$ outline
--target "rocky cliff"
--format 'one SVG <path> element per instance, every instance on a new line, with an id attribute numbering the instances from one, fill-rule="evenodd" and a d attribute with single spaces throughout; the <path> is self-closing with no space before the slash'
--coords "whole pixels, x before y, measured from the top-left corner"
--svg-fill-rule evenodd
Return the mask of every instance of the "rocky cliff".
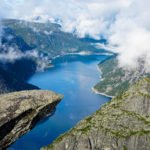
<path id="1" fill-rule="evenodd" d="M 58 138 L 50 145 L 41 150 L 150 150 L 150 78 L 145 78 L 138 82 L 127 91 L 121 95 L 113 99 L 108 103 L 106 104 L 99 110 L 96 113 L 82 121 L 76 126 L 71 130 Z"/>
<path id="2" fill-rule="evenodd" d="M 41 119 L 48 114 L 52 113 L 55 109 L 55 106 L 59 103 L 62 98 L 62 96 L 52 92 L 48 91 L 45 91 L 34 90 L 30 91 L 27 91 L 17 92 L 6 94 L 0 96 L 0 149 L 4 149 L 7 147 L 23 134 L 24 134 L 32 128 L 33 128 L 36 123 Z"/>

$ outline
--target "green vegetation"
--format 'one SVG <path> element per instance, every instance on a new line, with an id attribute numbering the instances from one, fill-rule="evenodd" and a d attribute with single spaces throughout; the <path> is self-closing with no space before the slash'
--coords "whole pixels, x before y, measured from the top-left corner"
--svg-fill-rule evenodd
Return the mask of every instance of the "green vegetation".
<path id="1" fill-rule="evenodd" d="M 131 85 L 137 81 L 141 78 L 143 77 L 150 76 L 150 75 L 147 74 L 143 72 L 142 74 L 139 70 L 127 72 L 118 66 L 118 62 L 116 58 L 117 57 L 112 57 L 112 58 L 103 62 L 99 64 L 99 67 L 101 71 L 102 75 L 102 80 L 97 84 L 94 87 L 95 90 L 101 93 L 104 93 L 111 96 L 118 96 L 116 95 L 120 94 L 128 89 L 130 85 Z"/>
<path id="2" fill-rule="evenodd" d="M 55 56 L 71 53 L 85 52 L 90 53 L 102 53 L 107 52 L 102 49 L 98 49 L 88 41 L 79 39 L 78 37 L 70 33 L 62 32 L 60 25 L 48 22 L 46 23 L 29 22 L 21 20 L 9 19 L 5 19 L 1 21 L 3 28 L 3 33 L 1 39 L 3 46 L 0 47 L 0 54 L 10 50 L 9 48 L 12 47 L 18 52 L 18 59 L 20 55 L 21 58 L 12 62 L 0 62 L 0 84 L 1 82 L 0 89 L 0 94 L 15 91 L 34 89 L 38 89 L 38 87 L 30 85 L 24 82 L 37 70 L 42 70 L 46 68 L 52 66 L 51 61 Z"/>
<path id="3" fill-rule="evenodd" d="M 74 35 L 70 33 L 68 33 L 61 31 L 60 26 L 60 25 L 52 23 L 41 23 L 29 22 L 17 20 L 3 20 L 3 25 L 9 29 L 10 29 L 13 34 L 18 37 L 22 38 L 25 43 L 29 46 L 33 48 L 36 48 L 38 51 L 43 53 L 52 57 L 66 53 L 70 53 L 83 51 L 98 52 L 106 52 L 105 50 L 99 49 L 98 49 L 94 46 L 92 46 L 90 42 L 85 42 L 81 40 Z"/>

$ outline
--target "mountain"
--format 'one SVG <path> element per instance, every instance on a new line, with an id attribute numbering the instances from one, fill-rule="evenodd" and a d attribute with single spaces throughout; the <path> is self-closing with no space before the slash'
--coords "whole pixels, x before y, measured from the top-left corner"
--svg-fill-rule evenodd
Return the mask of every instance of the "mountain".
<path id="1" fill-rule="evenodd" d="M 50 145 L 41 149 L 44 150 L 99 150 L 115 150 L 113 149 L 122 150 L 149 150 L 150 146 L 150 88 L 150 78 L 144 78 L 137 82 L 132 86 L 125 92 L 119 96 L 116 97 L 106 104 L 93 115 L 88 117 L 75 126 L 75 127 L 68 132 L 61 136 L 57 139 Z"/>
<path id="2" fill-rule="evenodd" d="M 91 51 L 92 53 L 97 52 L 102 52 L 100 53 L 108 52 L 102 49 L 98 49 L 94 46 L 91 45 L 92 41 L 95 43 L 95 40 L 90 40 L 89 41 L 82 39 L 79 38 L 75 35 L 71 33 L 63 32 L 60 25 L 52 23 L 45 23 L 29 22 L 21 20 L 5 19 L 6 20 L 2 20 L 2 24 L 4 27 L 4 36 L 5 38 L 1 41 L 5 42 L 8 40 L 6 40 L 8 36 L 9 42 L 10 43 L 16 43 L 18 47 L 22 50 L 31 49 L 35 49 L 42 53 L 46 54 L 44 55 L 49 55 L 49 57 L 53 57 L 61 54 L 77 52 L 86 51 Z M 96 41 L 99 42 L 101 41 Z"/>
<path id="3" fill-rule="evenodd" d="M 34 127 L 36 123 L 48 114 L 49 114 L 53 115 L 55 111 L 55 106 L 59 103 L 62 98 L 62 96 L 50 91 L 49 91 L 30 90 L 32 91 L 27 91 L 8 93 L 10 94 L 4 94 L 0 96 L 0 150 L 5 149 L 11 144 L 18 138 L 30 130 Z"/>
<path id="4" fill-rule="evenodd" d="M 0 67 L 0 94 L 7 93 L 11 92 L 16 91 L 28 90 L 39 89 L 39 88 L 33 85 L 26 83 L 22 80 L 21 80 L 15 76 L 14 75 L 12 72 L 6 70 L 2 67 Z M 18 75 L 19 77 L 19 72 Z"/>
<path id="5" fill-rule="evenodd" d="M 146 73 L 144 69 L 144 67 L 139 68 L 141 69 L 127 71 L 120 67 L 119 66 L 118 59 L 117 61 L 117 56 L 113 56 L 108 59 L 102 62 L 98 65 L 100 71 L 102 75 L 102 78 L 100 82 L 94 86 L 93 90 L 98 93 L 100 93 L 106 95 L 112 96 L 116 96 L 119 94 L 120 94 L 128 89 L 130 85 L 134 84 L 135 82 L 144 77 L 150 77 L 150 74 Z"/>
<path id="6" fill-rule="evenodd" d="M 105 53 L 108 52 L 102 49 L 98 49 L 93 45 L 91 45 L 91 42 L 99 42 L 101 41 L 96 41 L 89 38 L 83 39 L 78 38 L 77 36 L 70 33 L 63 32 L 60 25 L 52 23 L 45 23 L 29 22 L 22 20 L 6 19 L 2 19 L 1 23 L 3 27 L 3 33 L 1 37 L 0 54 L 0 68 L 1 72 L 0 81 L 1 90 L 0 93 L 10 92 L 15 91 L 33 89 L 37 89 L 37 87 L 25 83 L 28 78 L 33 74 L 34 74 L 36 70 L 41 70 L 49 66 L 53 58 L 59 55 L 70 53 L 84 52 L 91 53 Z"/>

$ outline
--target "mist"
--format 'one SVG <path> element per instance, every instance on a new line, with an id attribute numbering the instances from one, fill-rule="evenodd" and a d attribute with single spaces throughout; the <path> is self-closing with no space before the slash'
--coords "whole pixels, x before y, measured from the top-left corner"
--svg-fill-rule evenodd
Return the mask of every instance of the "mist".
<path id="1" fill-rule="evenodd" d="M 22 58 L 38 58 L 39 56 L 38 52 L 35 50 L 24 52 L 23 52 L 15 47 L 10 47 L 12 46 L 8 47 L 7 46 L 7 50 L 2 50 L 4 51 L 0 52 L 0 62 L 2 63 L 6 63 L 8 62 L 13 63 L 17 60 L 21 59 Z M 4 46 L 3 44 L 2 47 Z"/>

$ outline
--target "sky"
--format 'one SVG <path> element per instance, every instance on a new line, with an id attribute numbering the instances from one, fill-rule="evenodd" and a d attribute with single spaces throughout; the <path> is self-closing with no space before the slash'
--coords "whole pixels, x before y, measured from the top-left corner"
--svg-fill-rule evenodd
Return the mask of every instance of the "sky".
<path id="1" fill-rule="evenodd" d="M 79 37 L 83 37 L 89 35 L 93 38 L 98 39 L 102 37 L 106 38 L 109 42 L 109 46 L 114 48 L 111 49 L 118 53 L 120 57 L 118 57 L 120 66 L 127 68 L 131 68 L 135 69 L 139 67 L 139 62 L 143 62 L 146 71 L 150 72 L 150 20 L 149 22 L 150 10 L 149 8 L 150 4 L 150 0 L 0 0 L 0 18 L 8 18 L 23 19 L 33 21 L 39 16 L 40 16 L 42 22 L 49 21 L 59 20 L 62 26 L 62 30 L 66 32 L 72 32 L 76 31 L 76 33 Z"/>

